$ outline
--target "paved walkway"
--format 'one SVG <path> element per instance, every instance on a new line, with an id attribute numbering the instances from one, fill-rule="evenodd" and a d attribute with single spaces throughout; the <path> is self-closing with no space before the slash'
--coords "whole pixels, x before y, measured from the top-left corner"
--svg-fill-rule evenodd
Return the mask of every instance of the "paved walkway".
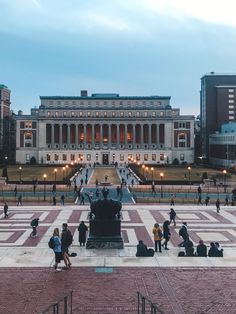
<path id="1" fill-rule="evenodd" d="M 88 225 L 87 216 L 89 209 L 89 205 L 81 206 L 76 205 L 64 206 L 10 206 L 8 219 L 3 218 L 3 213 L 0 214 L 0 276 L 1 280 L 0 299 L 0 313 L 9 314 L 19 313 L 26 314 L 31 314 L 43 309 L 64 293 L 74 289 L 74 313 L 136 313 L 137 308 L 136 297 L 136 291 L 140 291 L 154 302 L 166 313 L 235 313 L 236 307 L 236 276 L 236 207 L 224 207 L 218 215 L 214 206 L 186 206 L 174 205 L 177 213 L 177 227 L 171 226 L 171 233 L 170 250 L 159 253 L 149 258 L 135 258 L 136 246 L 139 239 L 143 240 L 149 247 L 153 247 L 153 243 L 151 230 L 155 221 L 162 223 L 168 218 L 169 205 L 123 205 L 122 233 L 125 246 L 124 250 L 89 250 L 79 247 L 77 228 L 79 221 L 84 220 Z M 74 242 L 70 252 L 77 252 L 77 257 L 71 258 L 73 266 L 71 270 L 55 273 L 52 267 L 54 260 L 54 256 L 47 243 L 55 227 L 61 228 L 62 222 L 67 222 L 74 235 Z M 188 222 L 190 236 L 195 246 L 201 237 L 209 247 L 209 241 L 219 241 L 224 249 L 224 258 L 177 257 L 180 250 L 177 245 L 180 241 L 178 231 L 182 221 Z M 40 223 L 37 238 L 32 240 L 29 236 L 31 231 L 30 222 L 33 217 L 40 217 Z"/>

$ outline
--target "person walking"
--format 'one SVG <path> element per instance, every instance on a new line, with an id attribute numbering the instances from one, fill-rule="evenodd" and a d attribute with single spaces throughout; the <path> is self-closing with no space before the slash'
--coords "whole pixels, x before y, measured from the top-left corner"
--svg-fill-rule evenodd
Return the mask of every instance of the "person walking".
<path id="1" fill-rule="evenodd" d="M 184 248 L 189 241 L 189 235 L 187 229 L 187 222 L 183 222 L 183 223 L 179 231 L 179 235 L 183 238 L 183 241 L 177 246 L 182 247 L 184 246 Z"/>
<path id="2" fill-rule="evenodd" d="M 228 206 L 229 204 L 229 199 L 228 195 L 226 195 L 225 200 L 225 204 L 223 205 Z"/>
<path id="3" fill-rule="evenodd" d="M 56 196 L 53 196 L 53 204 L 55 207 L 56 203 Z"/>
<path id="4" fill-rule="evenodd" d="M 167 244 L 170 239 L 171 234 L 169 228 L 170 222 L 171 221 L 167 220 L 163 223 L 163 237 L 165 241 L 162 245 L 162 248 L 163 246 L 165 250 L 170 250 L 167 248 Z"/>
<path id="5" fill-rule="evenodd" d="M 78 227 L 79 235 L 79 242 L 81 247 L 82 245 L 85 246 L 86 238 L 86 234 L 88 230 L 88 228 L 85 224 L 84 221 L 81 221 L 81 222 Z"/>
<path id="6" fill-rule="evenodd" d="M 62 251 L 63 259 L 65 264 L 65 268 L 68 269 L 70 268 L 72 264 L 71 264 L 69 256 L 69 247 L 72 243 L 73 241 L 73 237 L 68 227 L 67 223 L 63 223 L 62 228 L 61 241 Z"/>
<path id="7" fill-rule="evenodd" d="M 15 198 L 17 194 L 17 185 L 15 185 L 14 192 Z"/>
<path id="8" fill-rule="evenodd" d="M 5 201 L 4 208 L 4 218 L 8 218 L 8 206 L 6 202 Z"/>
<path id="9" fill-rule="evenodd" d="M 55 255 L 55 261 L 54 268 L 56 271 L 60 271 L 63 269 L 59 268 L 58 269 L 58 265 L 63 259 L 61 244 L 61 241 L 59 233 L 59 228 L 55 228 L 53 232 L 53 236 L 54 246 L 53 250 Z"/>
<path id="10" fill-rule="evenodd" d="M 216 208 L 218 214 L 220 211 L 220 202 L 219 197 L 216 201 Z"/>
<path id="11" fill-rule="evenodd" d="M 174 194 L 171 194 L 170 203 L 171 206 L 174 206 L 175 204 L 174 198 L 175 198 Z"/>
<path id="12" fill-rule="evenodd" d="M 39 218 L 34 218 L 31 222 L 32 231 L 31 233 L 31 237 L 34 238 L 37 236 L 37 229 L 39 222 Z"/>
<path id="13" fill-rule="evenodd" d="M 18 197 L 18 201 L 17 206 L 21 205 L 22 207 L 22 195 L 19 195 Z"/>
<path id="14" fill-rule="evenodd" d="M 176 226 L 176 220 L 175 222 L 176 213 L 174 209 L 172 208 L 171 207 L 169 215 L 170 217 L 170 225 L 173 220 L 174 226 Z"/>
<path id="15" fill-rule="evenodd" d="M 83 194 L 81 194 L 80 201 L 80 205 L 84 205 L 85 204 L 84 199 L 85 199 Z"/>
<path id="16" fill-rule="evenodd" d="M 162 252 L 161 245 L 161 241 L 163 236 L 162 231 L 158 223 L 155 223 L 153 228 L 152 231 L 153 235 L 154 235 L 155 251 L 156 253 L 157 251 L 157 246 L 159 247 L 159 251 L 160 253 Z"/>
<path id="17" fill-rule="evenodd" d="M 65 197 L 63 193 L 61 196 L 61 205 L 63 205 L 64 207 L 65 203 Z"/>
<path id="18" fill-rule="evenodd" d="M 205 201 L 205 205 L 208 206 L 210 199 L 210 197 L 208 196 L 206 196 Z"/>

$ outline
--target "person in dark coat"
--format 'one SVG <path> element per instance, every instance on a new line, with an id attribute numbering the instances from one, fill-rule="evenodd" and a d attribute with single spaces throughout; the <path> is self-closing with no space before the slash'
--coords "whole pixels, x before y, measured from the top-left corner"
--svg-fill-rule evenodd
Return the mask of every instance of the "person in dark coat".
<path id="1" fill-rule="evenodd" d="M 208 254 L 209 257 L 219 257 L 218 250 L 214 242 L 211 242 L 210 244 L 210 248 Z"/>
<path id="2" fill-rule="evenodd" d="M 85 225 L 84 221 L 81 221 L 81 222 L 78 227 L 79 235 L 79 242 L 81 247 L 82 245 L 85 246 L 86 238 L 86 232 L 88 231 L 88 227 Z"/>
<path id="3" fill-rule="evenodd" d="M 220 211 L 220 202 L 219 197 L 216 202 L 216 208 L 218 214 Z"/>
<path id="4" fill-rule="evenodd" d="M 165 241 L 162 245 L 162 248 L 163 246 L 165 250 L 170 250 L 167 248 L 167 244 L 170 239 L 171 234 L 170 233 L 169 227 L 170 223 L 169 220 L 166 220 L 163 224 L 163 237 Z"/>
<path id="5" fill-rule="evenodd" d="M 179 235 L 183 238 L 183 241 L 178 245 L 179 247 L 186 246 L 189 240 L 189 235 L 187 229 L 187 222 L 183 222 L 183 224 L 179 231 Z"/>
<path id="6" fill-rule="evenodd" d="M 186 256 L 191 257 L 195 256 L 194 251 L 193 242 L 189 240 L 186 244 L 185 246 Z"/>
<path id="7" fill-rule="evenodd" d="M 137 248 L 136 257 L 145 257 L 154 256 L 154 250 L 152 249 L 148 249 L 146 245 L 144 244 L 142 240 L 139 240 L 139 245 L 138 243 Z"/>
<path id="8" fill-rule="evenodd" d="M 196 250 L 197 256 L 202 257 L 206 257 L 207 255 L 207 247 L 203 242 L 203 240 L 200 240 Z"/>
<path id="9" fill-rule="evenodd" d="M 176 217 L 176 213 L 174 209 L 172 208 L 171 207 L 169 215 L 170 217 L 170 225 L 172 221 L 174 222 L 174 226 L 176 226 L 175 217 Z"/>
<path id="10" fill-rule="evenodd" d="M 5 201 L 4 208 L 4 218 L 8 218 L 8 206 L 6 202 Z"/>

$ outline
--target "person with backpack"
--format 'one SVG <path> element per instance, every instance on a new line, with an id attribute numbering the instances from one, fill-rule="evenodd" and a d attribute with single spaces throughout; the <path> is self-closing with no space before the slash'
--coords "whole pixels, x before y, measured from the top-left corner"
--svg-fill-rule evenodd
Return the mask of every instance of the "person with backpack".
<path id="1" fill-rule="evenodd" d="M 55 228 L 53 232 L 53 236 L 50 239 L 48 243 L 50 249 L 51 248 L 54 252 L 55 256 L 55 261 L 54 268 L 56 271 L 60 271 L 63 269 L 59 268 L 58 269 L 58 265 L 63 259 L 62 251 L 61 246 L 61 242 L 59 234 L 59 229 L 57 228 Z"/>
<path id="2" fill-rule="evenodd" d="M 39 222 L 39 218 L 36 218 L 31 221 L 31 226 L 33 230 L 32 229 L 31 237 L 34 238 L 37 236 L 37 229 Z"/>
<path id="3" fill-rule="evenodd" d="M 187 222 L 183 222 L 183 223 L 179 231 L 179 235 L 183 238 L 183 241 L 177 246 L 182 247 L 184 246 L 184 248 L 189 241 L 189 235 L 187 229 Z"/>
<path id="4" fill-rule="evenodd" d="M 66 267 L 64 268 L 69 269 L 70 269 L 71 265 L 72 265 L 70 261 L 69 254 L 69 247 L 72 243 L 73 241 L 73 237 L 68 227 L 67 223 L 63 223 L 62 228 L 61 240 L 62 252 L 63 257 Z"/>

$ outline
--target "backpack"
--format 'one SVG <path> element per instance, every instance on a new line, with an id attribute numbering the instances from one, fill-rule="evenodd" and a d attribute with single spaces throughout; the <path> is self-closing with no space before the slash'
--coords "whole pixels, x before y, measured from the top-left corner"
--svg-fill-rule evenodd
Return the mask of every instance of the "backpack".
<path id="1" fill-rule="evenodd" d="M 161 230 L 159 228 L 158 233 L 159 238 L 162 238 L 163 236 L 163 234 Z"/>
<path id="2" fill-rule="evenodd" d="M 70 231 L 68 230 L 67 229 L 66 239 L 66 243 L 69 247 L 71 245 L 73 241 L 73 237 Z"/>
<path id="3" fill-rule="evenodd" d="M 54 249 L 55 247 L 55 242 L 53 236 L 52 236 L 49 241 L 48 244 L 48 245 L 50 249 Z"/>
<path id="4" fill-rule="evenodd" d="M 34 226 L 37 227 L 38 225 L 38 220 L 37 219 L 33 219 L 31 222 L 31 226 L 34 227 Z"/>

